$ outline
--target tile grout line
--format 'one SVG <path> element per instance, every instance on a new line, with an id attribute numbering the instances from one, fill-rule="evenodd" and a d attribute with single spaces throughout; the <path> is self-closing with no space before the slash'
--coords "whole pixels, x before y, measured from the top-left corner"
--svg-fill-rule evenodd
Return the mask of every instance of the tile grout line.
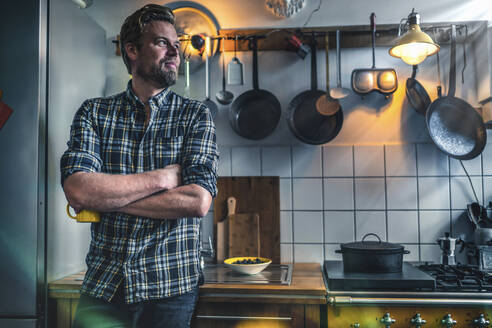
<path id="1" fill-rule="evenodd" d="M 386 241 L 389 241 L 388 216 L 388 200 L 387 193 L 388 195 L 387 188 L 387 178 L 386 173 L 387 175 L 386 158 L 386 145 L 383 145 L 383 160 L 384 180 L 384 185 L 385 205 L 385 217 Z"/>
<path id="2" fill-rule="evenodd" d="M 450 156 L 447 156 L 448 166 L 448 183 L 449 203 L 448 202 L 449 209 L 449 231 L 452 236 L 453 231 L 452 222 L 452 193 L 451 174 L 451 160 Z"/>
<path id="3" fill-rule="evenodd" d="M 418 260 L 421 261 L 421 246 L 420 248 L 421 240 L 421 224 L 420 207 L 419 176 L 418 155 L 418 144 L 414 144 L 415 156 L 416 179 L 417 205 L 417 210 L 418 230 Z"/>
<path id="4" fill-rule="evenodd" d="M 355 241 L 357 240 L 356 235 L 357 237 L 357 220 L 356 209 L 357 211 L 356 204 L 356 191 L 355 170 L 355 145 L 352 145 L 351 149 L 352 151 L 352 171 L 353 191 L 353 224 L 354 222 L 353 240 Z"/>
<path id="5" fill-rule="evenodd" d="M 291 208 L 292 212 L 291 221 L 291 235 L 292 241 L 291 250 L 292 262 L 295 263 L 294 246 L 294 241 L 295 243 L 294 237 L 295 233 L 294 232 L 294 194 L 293 175 L 294 177 L 293 170 L 293 146 L 291 145 L 289 146 L 290 156 L 290 162 L 291 166 L 290 171 L 291 171 L 290 182 L 290 186 Z"/>
<path id="6" fill-rule="evenodd" d="M 325 223 L 325 205 L 324 201 L 325 193 L 324 187 L 325 183 L 324 174 L 324 146 L 320 147 L 321 153 L 321 177 L 322 197 L 322 240 L 323 244 L 322 251 L 322 261 L 324 261 L 326 256 L 325 251 L 325 245 L 324 247 L 325 241 L 325 228 L 326 230 Z"/>

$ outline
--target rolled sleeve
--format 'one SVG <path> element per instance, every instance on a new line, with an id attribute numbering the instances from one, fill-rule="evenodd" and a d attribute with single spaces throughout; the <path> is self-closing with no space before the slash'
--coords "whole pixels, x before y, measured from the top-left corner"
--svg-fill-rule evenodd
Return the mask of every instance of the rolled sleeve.
<path id="1" fill-rule="evenodd" d="M 100 147 L 99 138 L 93 124 L 92 115 L 92 106 L 90 101 L 85 101 L 75 115 L 71 128 L 70 138 L 67 144 L 68 147 L 62 156 L 60 161 L 61 181 L 62 186 L 67 177 L 74 173 L 79 171 L 86 172 L 100 172 L 102 164 L 100 153 Z"/>
<path id="2" fill-rule="evenodd" d="M 183 184 L 196 184 L 206 189 L 214 198 L 217 194 L 217 173 L 219 154 L 217 147 L 215 128 L 210 112 L 205 106 L 200 105 L 198 114 L 195 118 L 191 128 L 184 141 L 184 153 L 182 167 L 182 176 Z"/>

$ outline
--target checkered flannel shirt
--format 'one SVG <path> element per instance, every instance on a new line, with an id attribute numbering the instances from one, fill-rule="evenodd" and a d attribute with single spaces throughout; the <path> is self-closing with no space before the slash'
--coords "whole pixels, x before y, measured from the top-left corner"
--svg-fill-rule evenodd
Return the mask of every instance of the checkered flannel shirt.
<path id="1" fill-rule="evenodd" d="M 126 91 L 111 97 L 90 99 L 84 102 L 74 117 L 67 149 L 61 159 L 61 176 L 62 186 L 65 178 L 77 171 L 116 174 L 132 174 L 161 168 L 174 163 L 182 165 L 182 181 L 184 185 L 195 184 L 203 186 L 214 198 L 217 192 L 216 186 L 218 157 L 214 124 L 209 110 L 200 102 L 182 97 L 167 89 L 149 100 L 151 115 L 148 127 L 144 130 L 145 118 L 144 105 L 133 92 L 130 81 Z M 126 304 L 179 295 L 191 290 L 202 282 L 202 274 L 199 263 L 201 243 L 200 236 L 200 217 L 158 220 L 116 212 L 102 213 L 100 222 L 91 224 L 92 239 L 86 260 L 87 270 L 81 292 L 87 295 L 111 301 L 119 285 L 123 283 Z"/>

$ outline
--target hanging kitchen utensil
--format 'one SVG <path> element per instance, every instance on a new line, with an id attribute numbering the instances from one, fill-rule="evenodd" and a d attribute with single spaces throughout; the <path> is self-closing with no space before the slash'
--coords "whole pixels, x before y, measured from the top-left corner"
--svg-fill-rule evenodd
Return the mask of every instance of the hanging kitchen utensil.
<path id="1" fill-rule="evenodd" d="M 235 132 L 241 136 L 248 139 L 257 140 L 264 138 L 271 134 L 277 126 L 281 115 L 281 107 L 279 102 L 275 96 L 268 91 L 259 89 L 258 78 L 258 56 L 257 41 L 256 37 L 252 37 L 249 44 L 253 52 L 253 89 L 246 92 L 237 97 L 232 104 L 229 113 L 229 117 L 230 123 Z"/>
<path id="2" fill-rule="evenodd" d="M 368 69 L 357 69 L 353 71 L 351 79 L 352 89 L 357 93 L 363 96 L 374 91 L 381 93 L 387 98 L 396 91 L 398 84 L 397 75 L 395 70 L 391 68 L 377 69 L 375 63 L 375 39 L 376 35 L 375 14 L 371 12 L 370 20 L 372 35 L 372 68 Z"/>
<path id="3" fill-rule="evenodd" d="M 336 50 L 337 58 L 336 56 L 337 68 L 337 87 L 330 90 L 330 94 L 332 98 L 337 99 L 341 99 L 346 97 L 350 93 L 349 89 L 344 88 L 342 87 L 341 78 L 341 63 L 340 42 L 340 30 L 336 30 L 336 46 L 337 46 Z"/>
<path id="4" fill-rule="evenodd" d="M 343 111 L 339 110 L 333 115 L 324 115 L 317 110 L 316 105 L 316 100 L 325 95 L 325 92 L 317 89 L 317 71 L 316 48 L 316 41 L 314 37 L 310 45 L 311 49 L 311 89 L 303 92 L 294 97 L 289 104 L 288 109 L 288 115 L 287 120 L 289 128 L 298 139 L 306 143 L 315 145 L 327 143 L 338 135 L 343 123 Z"/>
<path id="5" fill-rule="evenodd" d="M 206 98 L 203 102 L 209 109 L 213 119 L 216 115 L 218 111 L 217 105 L 210 98 L 210 82 L 209 61 L 208 57 L 209 53 L 209 50 L 210 38 L 206 37 L 205 56 L 205 65 L 206 85 L 205 83 Z"/>
<path id="6" fill-rule="evenodd" d="M 431 102 L 430 98 L 424 87 L 415 79 L 418 69 L 418 65 L 413 65 L 412 76 L 406 80 L 406 95 L 412 107 L 421 115 L 425 115 L 427 109 Z"/>
<path id="7" fill-rule="evenodd" d="M 231 85 L 243 85 L 243 66 L 239 59 L 238 59 L 236 54 L 237 46 L 237 41 L 238 37 L 236 34 L 235 38 L 234 49 L 234 56 L 231 61 L 228 65 L 228 84 Z"/>
<path id="8" fill-rule="evenodd" d="M 185 71 L 185 82 L 184 95 L 189 98 L 191 96 L 190 83 L 190 66 L 189 57 L 185 55 L 184 54 L 184 59 L 185 63 L 184 67 Z"/>
<path id="9" fill-rule="evenodd" d="M 218 92 L 217 91 L 216 97 L 217 101 L 221 104 L 223 105 L 227 105 L 231 103 L 234 97 L 234 96 L 231 92 L 226 90 L 226 80 L 225 59 L 225 40 L 224 37 L 221 41 L 222 55 L 222 90 Z"/>
<path id="10" fill-rule="evenodd" d="M 429 133 L 433 141 L 440 150 L 449 156 L 457 159 L 466 160 L 473 159 L 481 154 L 486 144 L 487 135 L 482 117 L 475 111 L 473 107 L 463 100 L 455 97 L 456 79 L 456 26 L 452 24 L 451 41 L 450 70 L 449 92 L 447 96 L 436 99 L 429 107 L 426 114 L 426 121 Z"/>
<path id="11" fill-rule="evenodd" d="M 325 35 L 325 50 L 326 56 L 325 54 L 326 62 L 326 93 L 318 98 L 316 101 L 316 108 L 318 112 L 325 116 L 332 115 L 336 113 L 340 110 L 340 104 L 338 100 L 331 97 L 330 93 L 329 74 L 329 36 L 328 31 Z"/>

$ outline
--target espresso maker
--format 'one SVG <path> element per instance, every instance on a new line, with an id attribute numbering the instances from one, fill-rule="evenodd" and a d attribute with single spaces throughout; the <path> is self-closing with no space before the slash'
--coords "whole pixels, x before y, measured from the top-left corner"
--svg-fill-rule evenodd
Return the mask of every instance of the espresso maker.
<path id="1" fill-rule="evenodd" d="M 440 247 L 442 252 L 441 255 L 441 264 L 448 265 L 452 265 L 452 266 L 456 265 L 455 252 L 456 247 L 459 243 L 464 245 L 464 241 L 460 238 L 456 238 L 450 237 L 450 233 L 446 232 L 444 237 L 440 238 L 436 241 Z"/>

